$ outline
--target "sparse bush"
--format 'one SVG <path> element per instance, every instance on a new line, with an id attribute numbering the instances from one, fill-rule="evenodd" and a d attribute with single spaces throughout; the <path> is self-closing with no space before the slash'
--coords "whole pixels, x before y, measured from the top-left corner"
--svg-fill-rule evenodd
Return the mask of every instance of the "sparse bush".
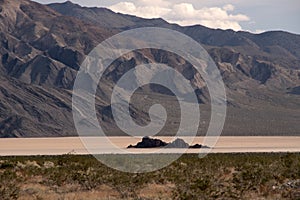
<path id="1" fill-rule="evenodd" d="M 6 170 L 8 171 L 1 172 L 0 175 L 0 199 L 2 200 L 17 199 L 19 195 L 20 190 L 19 185 L 19 181 L 20 181 L 15 172 L 14 172 L 10 170 Z"/>
<path id="2" fill-rule="evenodd" d="M 32 183 L 39 184 L 49 188 L 58 194 L 65 194 L 71 191 L 82 191 L 87 192 L 95 190 L 101 186 L 106 185 L 118 194 L 118 198 L 131 199 L 141 199 L 140 192 L 150 184 L 165 185 L 172 185 L 168 198 L 179 199 L 250 199 L 254 198 L 271 199 L 299 199 L 300 161 L 300 153 L 288 154 L 273 154 L 269 153 L 255 154 L 250 153 L 246 154 L 211 154 L 200 160 L 196 154 L 184 155 L 174 163 L 167 167 L 155 172 L 140 174 L 133 174 L 125 173 L 109 168 L 96 160 L 93 156 L 78 156 L 74 155 L 52 156 L 8 157 L 0 161 L 0 199 L 15 199 L 19 197 L 20 192 L 26 193 L 26 191 L 21 191 L 20 186 Z M 51 167 L 47 166 L 43 163 L 51 163 Z M 66 185 L 75 186 L 67 189 Z"/>

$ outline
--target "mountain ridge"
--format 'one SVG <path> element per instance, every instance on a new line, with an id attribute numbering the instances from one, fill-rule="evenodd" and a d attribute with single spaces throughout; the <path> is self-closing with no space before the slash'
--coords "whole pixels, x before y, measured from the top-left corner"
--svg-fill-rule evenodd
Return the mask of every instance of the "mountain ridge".
<path id="1" fill-rule="evenodd" d="M 208 52 L 220 70 L 225 84 L 228 100 L 228 113 L 223 135 L 300 135 L 300 129 L 297 120 L 300 116 L 298 88 L 300 84 L 300 35 L 277 31 L 258 34 L 253 34 L 245 32 L 235 32 L 231 30 L 210 29 L 200 25 L 185 27 L 169 23 L 161 19 L 146 19 L 115 13 L 106 9 L 81 7 L 70 2 L 66 3 L 44 5 L 26 0 L 1 0 L 0 25 L 1 29 L 0 40 L 1 44 L 0 51 L 0 75 L 2 86 L 0 86 L 0 137 L 38 137 L 71 136 L 76 135 L 72 115 L 72 89 L 78 69 L 88 53 L 97 45 L 104 40 L 117 33 L 134 28 L 154 26 L 176 30 L 190 36 L 201 44 Z M 189 79 L 195 90 L 199 100 L 203 118 L 200 122 L 199 136 L 205 134 L 210 117 L 209 94 L 203 80 L 188 62 L 171 53 L 155 49 L 145 49 L 124 55 L 111 66 L 97 94 L 96 107 L 99 122 L 108 135 L 125 135 L 116 126 L 112 116 L 109 97 L 112 91 L 112 87 L 123 73 L 133 68 L 138 64 L 149 63 L 163 63 L 171 65 Z M 143 126 L 149 123 L 148 108 L 155 103 L 162 103 L 168 110 L 170 118 L 159 135 L 170 135 L 175 134 L 180 122 L 180 114 L 174 108 L 177 104 L 173 96 L 169 94 L 167 90 L 155 86 L 151 87 L 145 86 L 138 91 L 133 98 L 130 110 L 135 122 Z"/>

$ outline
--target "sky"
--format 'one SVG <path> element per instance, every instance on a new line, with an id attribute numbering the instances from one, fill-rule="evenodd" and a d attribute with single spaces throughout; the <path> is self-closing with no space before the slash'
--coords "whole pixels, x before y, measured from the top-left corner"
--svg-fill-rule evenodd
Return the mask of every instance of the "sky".
<path id="1" fill-rule="evenodd" d="M 182 25 L 193 25 L 200 24 L 211 28 L 232 29 L 236 31 L 242 30 L 257 33 L 274 30 L 282 30 L 294 33 L 300 34 L 300 0 L 127 0 L 123 1 L 117 0 L 109 0 L 105 1 L 101 0 L 72 0 L 72 2 L 83 6 L 94 7 L 105 7 L 117 12 L 134 15 L 146 18 L 162 18 L 172 23 L 176 23 Z M 43 4 L 57 2 L 63 2 L 66 0 L 34 0 Z"/>

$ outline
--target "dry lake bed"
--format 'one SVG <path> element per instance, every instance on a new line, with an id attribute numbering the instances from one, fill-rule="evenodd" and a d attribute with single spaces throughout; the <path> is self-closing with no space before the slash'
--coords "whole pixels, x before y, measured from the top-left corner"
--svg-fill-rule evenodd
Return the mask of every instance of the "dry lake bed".
<path id="1" fill-rule="evenodd" d="M 74 154 L 90 154 L 129 153 L 183 153 L 182 149 L 126 149 L 127 146 L 131 144 L 135 144 L 141 140 L 141 138 L 127 137 L 109 137 L 105 138 L 97 137 L 87 137 L 83 138 L 73 137 L 63 137 L 59 138 L 6 138 L 0 139 L 0 156 L 13 155 L 51 155 Z M 207 146 L 211 146 L 210 152 L 215 153 L 258 152 L 300 152 L 300 137 L 255 137 L 234 137 L 225 136 L 218 138 L 215 146 L 209 145 Z M 205 144 L 205 137 L 196 137 L 193 139 L 190 137 L 179 137 L 191 144 Z M 174 137 L 154 137 L 169 142 L 175 139 Z M 200 153 L 201 149 L 189 149 L 184 152 L 186 153 Z M 89 150 L 84 145 L 86 144 Z"/>

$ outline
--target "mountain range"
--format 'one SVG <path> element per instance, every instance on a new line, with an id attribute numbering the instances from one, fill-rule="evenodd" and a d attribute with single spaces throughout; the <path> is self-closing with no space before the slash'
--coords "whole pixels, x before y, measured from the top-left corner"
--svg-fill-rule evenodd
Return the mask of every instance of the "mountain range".
<path id="1" fill-rule="evenodd" d="M 114 12 L 105 8 L 88 8 L 69 2 L 44 5 L 27 0 L 0 0 L 0 81 L 0 137 L 37 137 L 76 136 L 72 114 L 72 89 L 77 72 L 86 55 L 101 42 L 109 37 L 126 30 L 142 27 L 161 27 L 178 31 L 189 36 L 201 44 L 207 51 L 215 62 L 220 71 L 226 87 L 228 110 L 223 135 L 299 135 L 300 101 L 300 35 L 293 34 L 281 31 L 273 31 L 257 34 L 240 31 L 212 29 L 199 25 L 185 27 L 169 23 L 162 19 L 146 19 Z M 143 63 L 163 63 L 174 67 L 185 75 L 192 84 L 197 95 L 201 112 L 199 135 L 204 135 L 210 120 L 210 99 L 203 80 L 188 62 L 171 53 L 155 49 L 143 49 L 123 56 L 113 63 L 106 75 L 96 98 L 96 108 L 99 122 L 107 134 L 113 136 L 125 134 L 116 126 L 111 112 L 110 97 L 113 87 L 123 74 L 137 65 Z M 159 135 L 174 135 L 180 124 L 180 112 L 175 109 L 178 105 L 176 99 L 167 89 L 157 86 L 145 86 L 136 92 L 132 100 L 130 112 L 135 122 L 141 125 L 149 123 L 148 108 L 155 103 L 161 103 L 166 109 L 168 113 L 168 120 Z"/>

